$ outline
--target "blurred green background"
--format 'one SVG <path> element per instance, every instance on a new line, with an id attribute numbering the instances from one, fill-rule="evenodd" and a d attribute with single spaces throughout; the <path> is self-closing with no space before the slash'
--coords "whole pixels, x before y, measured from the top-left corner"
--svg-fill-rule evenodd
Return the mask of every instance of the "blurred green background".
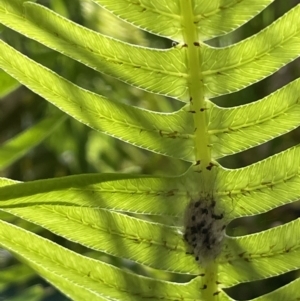
<path id="1" fill-rule="evenodd" d="M 103 134 L 94 131 L 69 117 L 65 122 L 40 144 L 14 163 L 0 171 L 0 176 L 22 181 L 27 181 L 85 173 L 100 173 L 115 172 L 158 175 L 174 175 L 183 173 L 190 165 L 184 162 L 145 151 Z M 167 112 L 179 109 L 183 104 L 177 101 L 136 89 L 110 77 L 98 73 L 77 62 L 72 60 L 4 27 L 0 27 L 2 39 L 29 57 L 82 87 L 117 101 L 152 110 Z M 155 36 L 140 30 L 118 19 L 89 0 L 42 0 L 37 2 L 88 28 L 130 43 L 149 47 L 166 49 L 172 47 L 172 41 Z M 0 144 L 4 143 L 18 134 L 34 125 L 45 117 L 56 113 L 58 110 L 46 101 L 8 77 L 0 70 Z M 27 268 L 22 265 L 6 251 L 0 250 L 0 300 L 67 300 L 61 294 Z M 298 59 L 283 68 L 272 76 L 239 92 L 212 99 L 216 104 L 226 107 L 249 103 L 262 98 L 300 76 L 300 60 Z M 277 0 L 264 11 L 241 28 L 228 35 L 209 41 L 210 46 L 225 46 L 237 42 L 258 32 L 299 3 L 299 0 Z M 300 128 L 262 145 L 233 156 L 222 159 L 219 163 L 228 168 L 237 168 L 249 165 L 300 143 Z M 239 235 L 255 232 L 285 223 L 300 216 L 300 203 L 294 203 L 255 217 L 244 218 L 233 222 L 228 229 L 228 234 Z M 275 278 L 238 286 L 227 291 L 229 295 L 239 300 L 245 300 L 273 290 L 299 276 L 299 272 L 295 271 Z M 185 281 L 189 278 L 176 275 L 169 275 L 144 268 L 135 264 L 102 254 L 89 253 L 89 255 L 140 273 L 174 281 Z M 74 244 L 40 228 L 9 215 L 0 213 L 0 217 L 39 234 L 80 253 L 89 252 L 84 247 Z M 27 289 L 33 287 L 32 291 Z"/>

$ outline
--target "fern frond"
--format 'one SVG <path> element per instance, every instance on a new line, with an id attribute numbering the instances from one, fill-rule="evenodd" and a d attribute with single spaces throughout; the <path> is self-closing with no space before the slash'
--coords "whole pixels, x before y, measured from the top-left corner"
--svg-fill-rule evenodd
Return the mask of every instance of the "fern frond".
<path id="1" fill-rule="evenodd" d="M 149 92 L 168 96 L 186 103 L 179 111 L 167 113 L 155 112 L 123 104 L 85 90 L 25 56 L 0 39 L 0 68 L 69 115 L 92 128 L 152 152 L 195 163 L 183 175 L 174 177 L 130 175 L 126 174 L 98 174 L 80 175 L 21 183 L 0 177 L 0 211 L 4 214 L 12 214 L 86 247 L 160 271 L 191 275 L 193 279 L 182 284 L 138 275 L 73 252 L 35 234 L 32 228 L 25 229 L 8 223 L 5 217 L 0 219 L 0 246 L 13 253 L 73 300 L 206 300 L 233 300 L 222 290 L 238 284 L 273 277 L 300 268 L 299 220 L 261 232 L 239 237 L 225 236 L 220 256 L 199 265 L 187 251 L 181 227 L 173 226 L 184 213 L 189 203 L 208 206 L 202 208 L 206 226 L 213 229 L 195 228 L 199 235 L 215 230 L 223 233 L 229 222 L 237 218 L 259 214 L 300 199 L 300 144 L 247 167 L 231 170 L 223 168 L 216 160 L 262 144 L 299 127 L 300 108 L 299 103 L 300 83 L 298 79 L 261 100 L 240 107 L 222 108 L 211 102 L 211 98 L 241 90 L 265 78 L 300 56 L 300 5 L 296 6 L 268 27 L 249 38 L 227 47 L 213 48 L 203 41 L 232 31 L 248 21 L 273 1 L 269 0 L 194 0 L 154 1 L 135 0 L 92 0 L 125 21 L 155 34 L 170 38 L 181 43 L 167 50 L 152 49 L 122 42 L 83 27 L 38 4 L 22 0 L 0 0 L 0 23 L 93 69 Z M 253 300 L 290 300 L 299 296 L 298 279 L 286 286 Z M 36 136 L 31 145 L 41 140 L 51 122 L 42 123 L 43 133 Z M 216 230 L 215 224 L 208 222 L 208 217 L 225 223 Z M 216 215 L 213 207 L 224 211 Z M 12 161 L 5 156 L 2 164 Z M 191 213 L 190 219 L 195 221 L 196 217 Z M 12 146 L 8 143 L 3 150 Z"/>

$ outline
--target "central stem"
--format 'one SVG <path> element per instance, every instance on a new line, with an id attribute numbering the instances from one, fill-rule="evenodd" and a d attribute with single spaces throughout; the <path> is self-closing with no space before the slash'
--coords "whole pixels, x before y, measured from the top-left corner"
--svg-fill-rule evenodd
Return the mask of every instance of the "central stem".
<path id="1" fill-rule="evenodd" d="M 207 106 L 204 95 L 204 91 L 203 76 L 201 72 L 202 59 L 201 54 L 201 46 L 198 40 L 198 36 L 197 29 L 194 23 L 194 18 L 191 0 L 181 0 L 181 19 L 184 38 L 184 42 L 186 45 L 187 57 L 186 55 L 188 70 L 188 84 L 190 99 L 190 111 L 193 115 L 195 137 L 194 142 L 196 170 L 200 172 L 204 170 L 211 163 L 211 152 L 209 144 L 208 126 L 206 104 Z"/>
<path id="2" fill-rule="evenodd" d="M 181 18 L 183 35 L 186 53 L 186 61 L 188 69 L 188 77 L 187 81 L 190 99 L 190 111 L 193 115 L 194 129 L 195 167 L 195 171 L 202 172 L 206 171 L 211 162 L 211 150 L 209 144 L 208 124 L 207 107 L 207 103 L 205 99 L 204 91 L 203 76 L 201 70 L 202 63 L 201 46 L 198 40 L 198 34 L 197 29 L 194 23 L 194 17 L 192 4 L 192 0 L 180 0 L 181 8 Z M 212 262 L 205 267 L 205 274 L 202 278 L 202 287 L 198 287 L 201 291 L 203 300 L 208 301 L 213 301 L 218 299 L 217 270 L 217 264 Z"/>

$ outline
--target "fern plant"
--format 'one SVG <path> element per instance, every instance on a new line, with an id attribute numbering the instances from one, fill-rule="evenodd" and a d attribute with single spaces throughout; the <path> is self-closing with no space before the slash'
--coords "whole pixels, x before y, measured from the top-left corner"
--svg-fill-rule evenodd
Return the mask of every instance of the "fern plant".
<path id="1" fill-rule="evenodd" d="M 223 35 L 241 26 L 273 1 L 271 0 L 218 1 L 192 0 L 161 1 L 93 0 L 123 20 L 150 32 L 176 41 L 177 45 L 167 50 L 152 49 L 124 43 L 78 25 L 39 4 L 21 0 L 0 0 L 0 23 L 92 68 L 146 91 L 170 97 L 186 104 L 180 110 L 169 113 L 156 112 L 116 102 L 83 89 L 25 56 L 1 40 L 0 45 L 0 67 L 8 74 L 78 121 L 92 128 L 147 150 L 189 162 L 191 166 L 183 175 L 174 177 L 160 177 L 123 174 L 87 174 L 21 183 L 5 178 L 0 179 L 0 210 L 20 217 L 81 245 L 158 270 L 194 276 L 191 281 L 180 283 L 137 275 L 88 256 L 81 255 L 4 220 L 0 221 L 0 246 L 11 252 L 73 300 L 233 300 L 223 290 L 235 285 L 272 277 L 299 268 L 300 230 L 299 220 L 258 233 L 238 237 L 224 236 L 220 250 L 211 259 L 204 256 L 200 265 L 187 250 L 181 226 L 172 226 L 163 222 L 164 218 L 182 217 L 190 202 L 200 201 L 203 205 L 208 198 L 212 199 L 224 226 L 236 218 L 259 214 L 297 200 L 299 196 L 300 149 L 298 145 L 247 167 L 233 170 L 223 168 L 216 160 L 251 148 L 284 134 L 299 126 L 300 108 L 299 104 L 300 82 L 296 80 L 264 98 L 250 104 L 228 108 L 219 107 L 211 101 L 214 97 L 238 91 L 272 74 L 300 55 L 300 4 L 258 34 L 228 47 L 214 48 L 203 41 Z M 296 300 L 300 297 L 299 278 L 283 287 L 255 300 Z M 161 216 L 161 222 L 148 221 L 147 215 Z M 49 125 L 49 121 L 38 128 L 45 132 Z M 62 122 L 64 118 L 59 116 L 55 121 Z M 9 164 L 13 157 L 3 161 Z"/>

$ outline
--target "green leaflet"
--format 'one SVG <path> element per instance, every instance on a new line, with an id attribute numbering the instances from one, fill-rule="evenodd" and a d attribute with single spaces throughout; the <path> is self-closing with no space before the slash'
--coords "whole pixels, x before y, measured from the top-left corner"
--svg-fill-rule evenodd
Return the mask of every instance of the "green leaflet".
<path id="1" fill-rule="evenodd" d="M 233 170 L 221 170 L 218 176 L 220 180 L 216 182 L 215 192 L 225 204 L 232 204 L 230 212 L 228 212 L 229 219 L 243 216 L 259 214 L 288 203 L 300 199 L 300 193 L 299 188 L 300 180 L 299 176 L 300 156 L 300 145 L 299 145 L 244 168 Z"/>
<path id="2" fill-rule="evenodd" d="M 225 242 L 225 246 L 220 258 L 219 273 L 220 282 L 226 287 L 234 286 L 239 283 L 258 280 L 275 276 L 300 268 L 300 235 L 299 231 L 300 223 L 299 219 L 268 230 L 253 234 L 234 238 L 228 238 Z"/>
<path id="3" fill-rule="evenodd" d="M 231 108 L 221 108 L 215 105 L 210 108 L 208 130 L 211 136 L 212 154 L 213 158 L 220 158 L 224 156 L 233 154 L 250 148 L 263 143 L 294 129 L 299 126 L 300 106 L 299 98 L 300 88 L 300 80 L 298 79 L 289 84 L 266 97 L 258 101 L 249 104 Z"/>
<path id="4" fill-rule="evenodd" d="M 26 130 L 15 137 L 14 137 L 5 143 L 0 148 L 0 170 L 3 169 L 11 164 L 21 157 L 32 148 L 34 147 L 50 135 L 54 131 L 59 127 L 66 118 L 66 116 L 60 116 L 49 117 L 44 119 L 37 124 Z"/>
<path id="5" fill-rule="evenodd" d="M 218 49 L 210 47 L 206 45 L 201 45 L 203 82 L 206 90 L 206 97 L 213 97 L 229 93 L 240 90 L 272 74 L 288 63 L 300 56 L 300 25 L 299 21 L 300 5 L 296 6 L 276 21 L 256 35 L 228 47 Z"/>
<path id="6" fill-rule="evenodd" d="M 12 225 L 0 221 L 0 245 L 11 251 L 33 268 L 42 276 L 48 279 L 62 290 L 67 295 L 75 296 L 74 292 L 81 292 L 79 296 L 92 296 L 98 300 L 105 300 L 105 298 L 113 298 L 117 300 L 140 300 L 141 296 L 145 300 L 177 300 L 180 295 L 182 300 L 189 299 L 193 296 L 200 296 L 199 288 L 199 281 L 194 281 L 187 284 L 179 284 L 138 276 L 107 264 L 75 253 L 64 248 L 50 241 Z M 81 300 L 76 298 L 73 300 Z"/>
<path id="7" fill-rule="evenodd" d="M 189 199 L 186 192 L 187 183 L 185 178 L 180 177 L 176 178 L 163 178 L 132 176 L 124 174 L 88 174 L 28 182 L 2 187 L 0 191 L 1 208 L 7 208 L 17 204 L 30 205 L 47 204 L 58 205 L 79 206 L 95 208 L 113 209 L 119 211 L 125 211 L 135 213 L 139 213 L 175 216 L 181 216 L 184 210 L 186 203 Z"/>
<path id="8" fill-rule="evenodd" d="M 143 0 L 135 1 L 121 0 L 92 0 L 96 3 L 104 7 L 119 17 L 135 25 L 151 32 L 155 34 L 169 38 L 179 42 L 183 42 L 183 36 L 180 15 L 180 0 L 169 1 L 167 0 L 155 0 L 151 1 Z M 260 1 L 254 0 L 246 0 L 242 1 L 232 0 L 230 1 L 202 0 L 193 2 L 194 16 L 194 21 L 200 40 L 205 40 L 228 33 L 237 28 L 249 20 L 274 1 L 272 0 L 264 0 Z"/>
<path id="9" fill-rule="evenodd" d="M 35 206 L 23 208 L 21 204 L 15 208 L 3 209 L 5 211 L 37 224 L 67 239 L 81 244 L 89 248 L 122 258 L 128 259 L 147 266 L 162 270 L 179 273 L 198 274 L 199 268 L 193 257 L 186 255 L 186 249 L 179 228 L 172 227 L 147 221 L 111 211 L 106 210 L 69 206 L 61 206 L 53 205 Z M 68 227 L 64 227 L 67 223 Z"/>

